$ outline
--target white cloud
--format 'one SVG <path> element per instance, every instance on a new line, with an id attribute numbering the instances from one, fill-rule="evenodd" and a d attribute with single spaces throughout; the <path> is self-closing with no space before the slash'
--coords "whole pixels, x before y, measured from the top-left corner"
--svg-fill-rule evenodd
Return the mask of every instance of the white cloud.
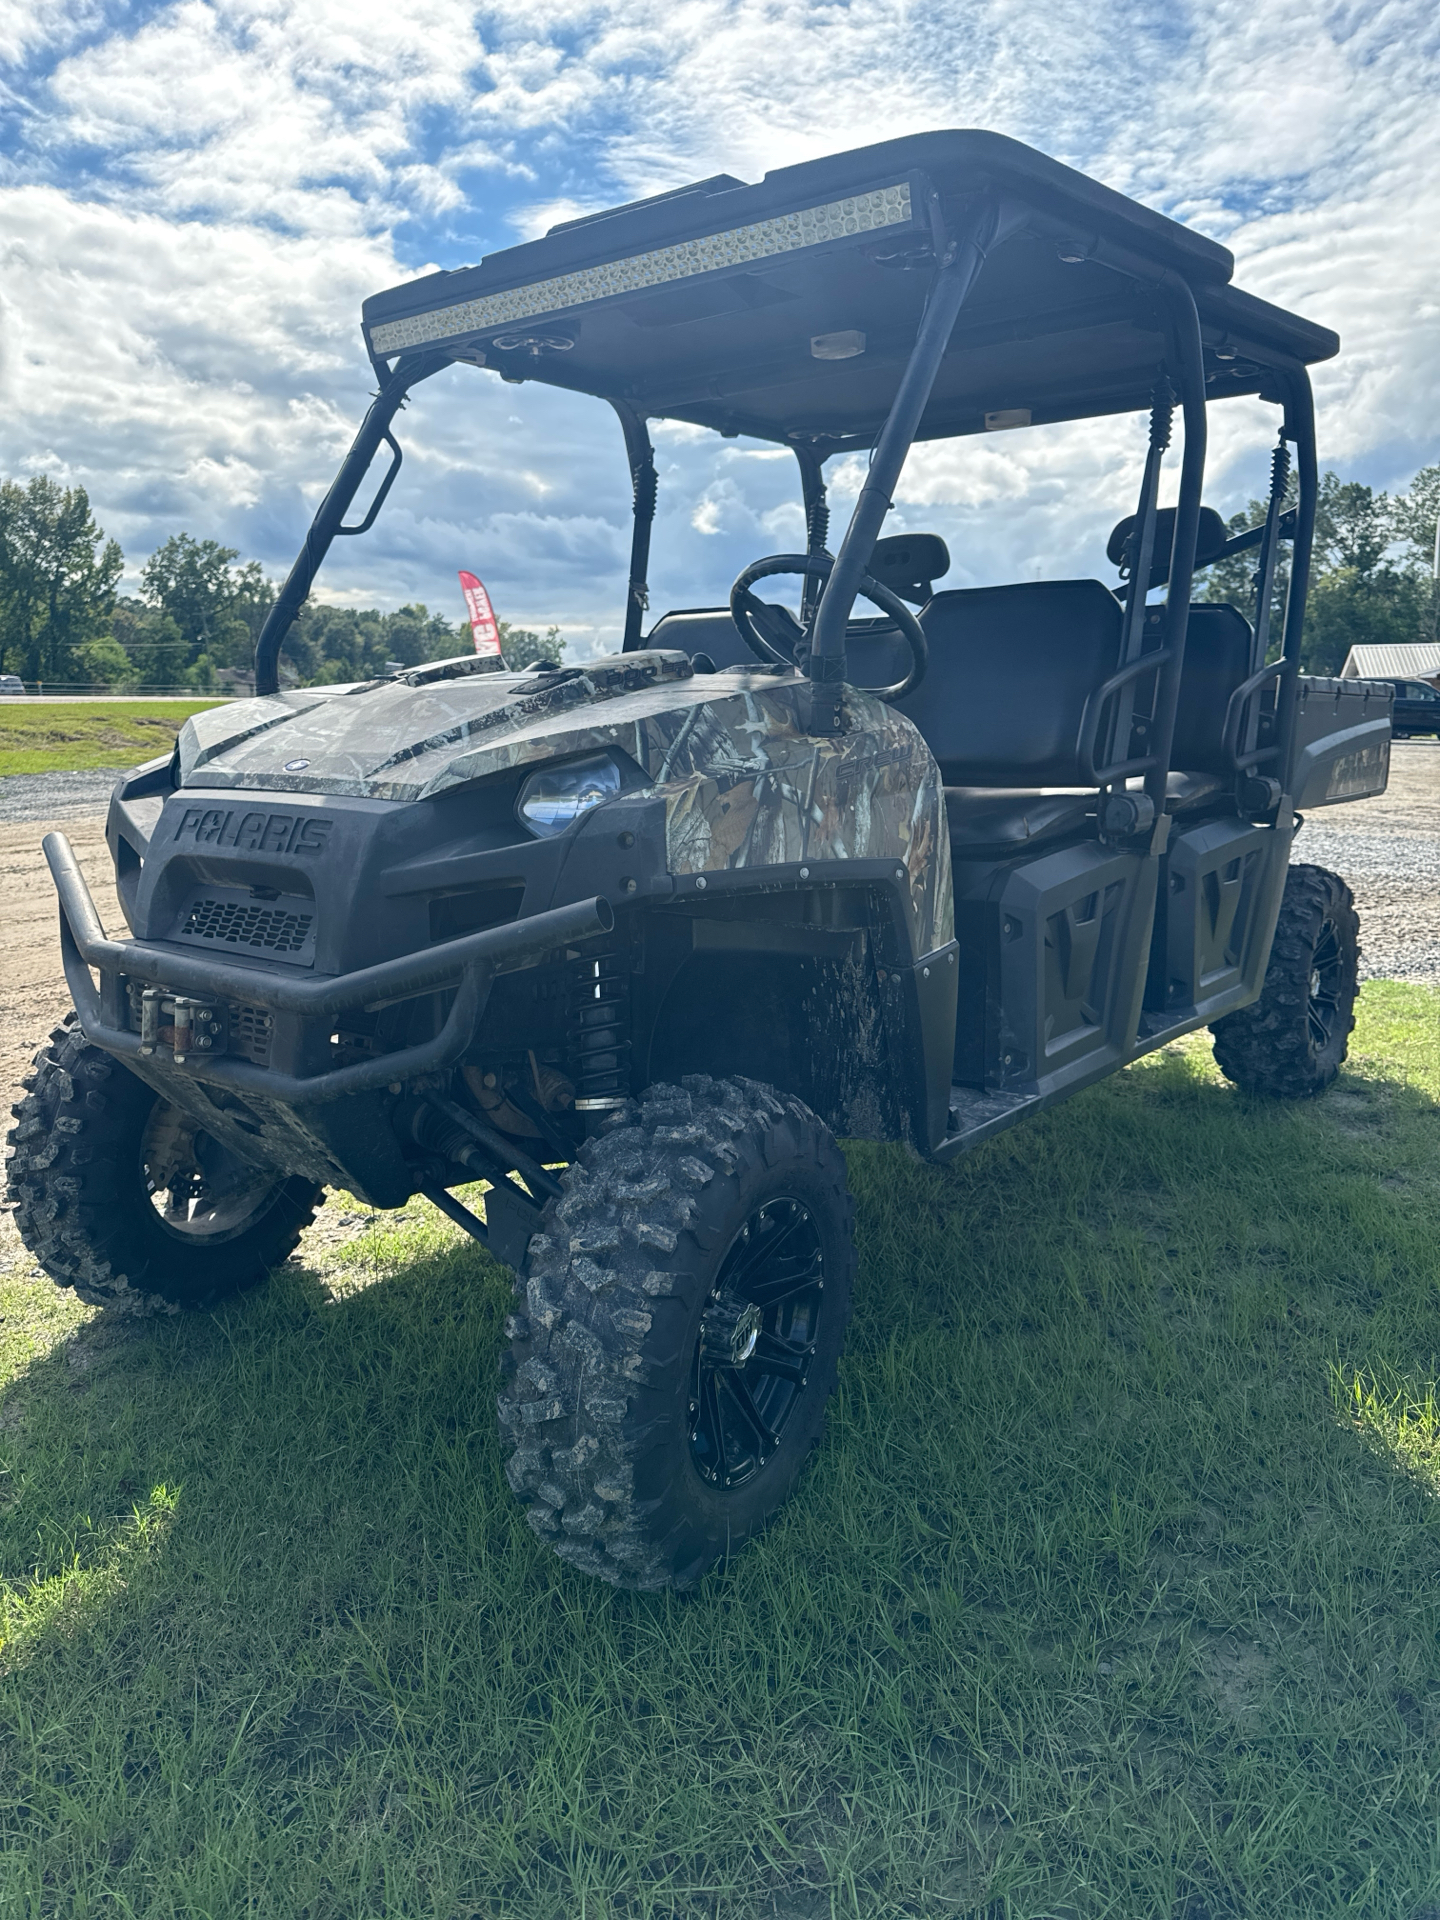
<path id="1" fill-rule="evenodd" d="M 17 65 L 36 52 L 72 43 L 93 29 L 101 17 L 101 7 L 93 0 L 69 0 L 68 4 L 56 4 L 56 0 L 9 0 L 0 13 L 0 65 Z"/>
<path id="2" fill-rule="evenodd" d="M 98 9 L 14 0 L 0 19 L 0 64 L 8 63 L 12 160 L 0 177 L 0 471 L 79 478 L 133 563 L 177 527 L 222 538 L 283 571 L 374 384 L 357 337 L 360 299 L 464 247 L 478 253 L 605 205 L 721 170 L 755 179 L 768 168 L 932 126 L 985 125 L 1025 140 L 1225 240 L 1249 289 L 1340 328 L 1345 353 L 1317 373 L 1323 456 L 1385 485 L 1440 454 L 1440 308 L 1431 261 L 1440 204 L 1437 17 L 1423 0 L 1280 0 L 1262 13 L 1232 0 L 1157 14 L 1065 0 L 863 0 L 558 0 L 543 13 L 509 0 L 480 12 L 459 0 L 177 0 L 136 26 L 105 29 Z M 454 372 L 420 392 L 403 423 L 406 469 L 374 536 L 338 548 L 324 588 L 338 597 L 451 602 L 456 564 L 478 565 L 509 616 L 614 633 L 624 581 L 629 490 L 614 419 L 598 403 Z M 1089 571 L 1134 489 L 1143 422 L 1105 421 L 916 450 L 901 486 L 896 527 L 936 526 L 953 545 L 957 581 Z M 674 423 L 656 430 L 663 477 L 654 551 L 654 606 L 718 603 L 740 564 L 798 535 L 791 464 Z M 1262 486 L 1271 429 L 1256 405 L 1237 402 L 1212 423 L 1212 498 L 1227 512 Z M 859 485 L 854 463 L 833 475 L 838 505 Z"/>

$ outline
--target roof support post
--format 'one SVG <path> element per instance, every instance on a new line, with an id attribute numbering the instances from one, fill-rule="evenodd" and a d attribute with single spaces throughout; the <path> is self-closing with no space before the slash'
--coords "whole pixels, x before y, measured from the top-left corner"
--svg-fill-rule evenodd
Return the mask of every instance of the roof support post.
<path id="1" fill-rule="evenodd" d="M 643 617 L 648 609 L 648 562 L 658 483 L 653 450 L 645 420 L 626 401 L 610 398 L 610 403 L 621 423 L 632 482 L 633 524 L 622 653 L 640 650 Z"/>
<path id="2" fill-rule="evenodd" d="M 1285 369 L 1284 434 L 1294 443 L 1298 493 L 1290 575 L 1285 610 L 1281 677 L 1277 692 L 1278 761 L 1282 779 L 1289 781 L 1292 767 L 1291 745 L 1297 700 L 1305 613 L 1312 557 L 1319 482 L 1313 394 L 1308 372 L 1302 364 Z"/>
<path id="3" fill-rule="evenodd" d="M 1279 439 L 1272 456 L 1271 482 L 1256 574 L 1256 611 L 1250 672 L 1254 673 L 1264 664 L 1268 653 L 1273 611 L 1274 587 L 1279 555 L 1280 526 L 1291 469 L 1287 434 L 1283 422 Z M 1243 743 L 1247 749 L 1255 746 L 1252 739 Z"/>
<path id="4" fill-rule="evenodd" d="M 335 536 L 362 533 L 373 523 L 400 467 L 400 450 L 389 429 L 412 386 L 449 364 L 447 356 L 431 354 L 402 358 L 378 391 L 332 484 L 315 515 L 302 548 L 266 620 L 256 644 L 255 661 L 256 695 L 274 694 L 279 691 L 278 668 L 280 652 Z M 389 442 L 393 460 L 363 521 L 356 527 L 344 527 L 343 520 L 381 444 Z"/>
<path id="5" fill-rule="evenodd" d="M 1160 284 L 1168 308 L 1169 355 L 1174 384 L 1179 392 L 1183 421 L 1183 451 L 1166 601 L 1165 650 L 1169 657 L 1158 672 L 1150 747 L 1155 762 L 1145 776 L 1145 791 L 1152 802 L 1157 823 L 1163 816 L 1185 647 L 1207 447 L 1206 387 L 1200 324 L 1193 292 L 1183 277 L 1167 269 Z"/>
<path id="6" fill-rule="evenodd" d="M 811 445 L 796 443 L 793 448 L 800 470 L 805 519 L 807 557 L 827 551 L 829 527 L 829 506 L 823 472 L 824 458 Z M 802 581 L 801 625 L 809 631 L 819 601 L 823 580 L 819 573 L 807 573 Z"/>
<path id="7" fill-rule="evenodd" d="M 944 250 L 911 354 L 873 452 L 870 467 L 829 579 L 825 584 L 812 635 L 807 668 L 809 684 L 805 723 L 812 734 L 835 734 L 842 730 L 841 700 L 846 668 L 845 630 L 860 583 L 927 404 L 958 313 L 975 282 L 1000 226 L 1000 208 L 991 200 L 975 215 L 966 233 Z"/>

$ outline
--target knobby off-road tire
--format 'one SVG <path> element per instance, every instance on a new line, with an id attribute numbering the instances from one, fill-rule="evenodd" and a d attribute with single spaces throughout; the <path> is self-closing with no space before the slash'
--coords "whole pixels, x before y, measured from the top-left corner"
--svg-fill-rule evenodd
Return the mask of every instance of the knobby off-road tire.
<path id="1" fill-rule="evenodd" d="M 749 1080 L 693 1076 L 680 1086 L 656 1085 L 581 1149 L 530 1244 L 519 1287 L 524 1303 L 508 1323 L 511 1373 L 499 1407 L 509 1479 L 536 1534 L 568 1562 L 617 1585 L 648 1590 L 689 1587 L 763 1527 L 789 1494 L 821 1432 L 850 1310 L 854 1270 L 853 1211 L 842 1155 L 827 1127 L 799 1100 Z"/>
<path id="2" fill-rule="evenodd" d="M 182 1116 L 120 1062 L 87 1043 L 72 1013 L 37 1056 L 24 1099 L 15 1106 L 6 1183 L 23 1240 L 49 1276 L 93 1305 L 120 1304 L 142 1311 L 174 1306 L 201 1307 L 254 1286 L 291 1253 L 320 1200 L 321 1189 L 306 1179 L 244 1166 Z"/>
<path id="3" fill-rule="evenodd" d="M 1350 889 L 1340 877 L 1315 865 L 1290 867 L 1261 998 L 1250 1007 L 1224 1017 L 1212 1027 L 1215 1058 L 1228 1079 L 1247 1092 L 1288 1099 L 1311 1098 L 1325 1091 L 1334 1081 L 1347 1053 L 1358 987 L 1359 925 Z"/>

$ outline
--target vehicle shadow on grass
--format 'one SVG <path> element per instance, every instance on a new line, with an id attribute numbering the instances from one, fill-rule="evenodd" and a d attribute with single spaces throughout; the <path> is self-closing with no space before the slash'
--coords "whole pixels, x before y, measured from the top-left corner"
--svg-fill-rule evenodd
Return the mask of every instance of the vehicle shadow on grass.
<path id="1" fill-rule="evenodd" d="M 1365 1062 L 1314 1108 L 1262 1108 L 1222 1088 L 1195 1049 L 1163 1055 L 941 1173 L 888 1148 L 850 1148 L 862 1255 L 856 1319 L 825 1444 L 776 1527 L 691 1599 L 615 1594 L 563 1569 L 530 1535 L 505 1488 L 493 1410 L 509 1276 L 437 1222 L 366 1230 L 340 1268 L 284 1270 L 264 1292 L 207 1318 L 89 1322 L 19 1374 L 0 1408 L 0 1544 L 12 1596 L 34 1566 L 75 1586 L 6 1635 L 0 1825 L 59 1887 L 162 1892 L 234 1911 L 241 1885 L 260 1887 L 277 1913 L 488 1911 L 809 1916 L 812 1911 L 1157 1913 L 1177 1920 L 1366 1909 L 1408 1915 L 1440 1893 L 1425 1784 L 1440 1704 L 1440 1540 L 1417 1412 L 1388 1451 L 1381 1404 L 1346 1400 L 1352 1375 L 1387 1383 L 1423 1412 L 1437 1330 L 1432 1173 L 1440 1116 L 1425 1092 Z"/>

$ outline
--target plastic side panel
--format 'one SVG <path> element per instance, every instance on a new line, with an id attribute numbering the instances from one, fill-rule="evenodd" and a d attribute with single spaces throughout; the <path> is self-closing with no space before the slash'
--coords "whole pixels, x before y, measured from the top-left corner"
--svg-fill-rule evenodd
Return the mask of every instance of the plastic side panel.
<path id="1" fill-rule="evenodd" d="M 1139 892 L 1148 864 L 1141 855 L 1090 845 L 1062 849 L 1012 870 L 999 900 L 999 1017 L 985 1083 L 1010 1091 L 1048 1093 L 1071 1081 L 1094 1075 L 1109 1054 L 1122 1059 L 1129 1045 L 1136 974 L 1143 971 L 1143 958 L 1132 951 L 1140 914 L 1148 940 L 1148 912 Z"/>
<path id="2" fill-rule="evenodd" d="M 1387 785 L 1394 692 L 1388 683 L 1300 677 L 1289 786 L 1295 805 L 1303 810 L 1382 793 Z"/>
<path id="3" fill-rule="evenodd" d="M 1173 837 L 1168 850 L 1163 908 L 1157 926 L 1155 961 L 1164 963 L 1163 1009 L 1170 1018 L 1189 1015 L 1208 1020 L 1253 997 L 1264 963 L 1256 959 L 1268 946 L 1266 912 L 1273 890 L 1269 883 L 1276 854 L 1283 865 L 1285 846 L 1272 828 L 1234 820 L 1216 820 Z"/>

